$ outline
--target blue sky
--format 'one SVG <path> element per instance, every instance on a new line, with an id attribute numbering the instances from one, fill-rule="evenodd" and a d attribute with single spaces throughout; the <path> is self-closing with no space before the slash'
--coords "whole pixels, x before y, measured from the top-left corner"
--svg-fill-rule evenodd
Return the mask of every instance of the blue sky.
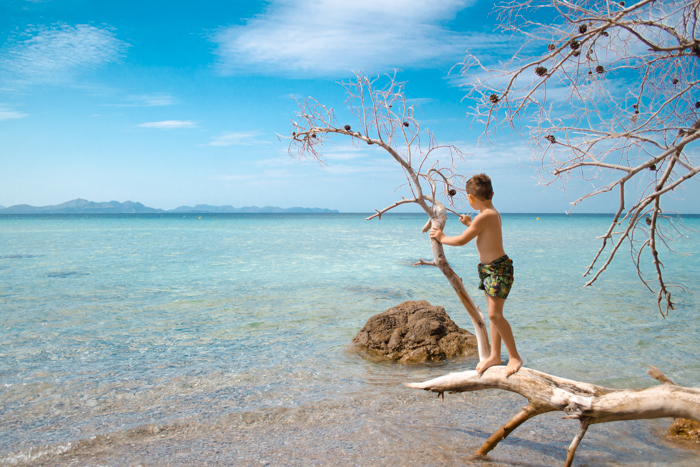
<path id="1" fill-rule="evenodd" d="M 342 113 L 345 94 L 338 82 L 352 77 L 351 69 L 381 73 L 400 68 L 399 79 L 407 82 L 406 93 L 422 110 L 417 119 L 432 130 L 439 141 L 454 144 L 473 154 L 464 170 L 468 173 L 488 172 L 494 180 L 495 205 L 505 212 L 565 212 L 570 200 L 561 192 L 536 186 L 528 143 L 517 135 L 499 134 L 493 146 L 479 147 L 476 141 L 481 129 L 466 118 L 467 106 L 451 68 L 463 58 L 466 48 L 488 54 L 503 48 L 508 40 L 495 33 L 490 1 L 445 0 L 441 2 L 361 0 L 352 2 L 271 0 L 267 2 L 175 1 L 1 0 L 0 5 L 0 204 L 52 205 L 79 197 L 94 201 L 129 200 L 164 209 L 197 204 L 245 206 L 318 207 L 365 213 L 390 204 L 402 194 L 394 189 L 404 182 L 399 168 L 375 148 L 356 148 L 341 139 L 326 147 L 328 166 L 292 159 L 277 134 L 289 134 L 296 106 L 290 96 L 312 96 Z M 671 207 L 684 212 L 699 212 L 687 199 L 697 195 L 697 183 Z M 602 200 L 583 205 L 577 212 L 611 211 Z"/>

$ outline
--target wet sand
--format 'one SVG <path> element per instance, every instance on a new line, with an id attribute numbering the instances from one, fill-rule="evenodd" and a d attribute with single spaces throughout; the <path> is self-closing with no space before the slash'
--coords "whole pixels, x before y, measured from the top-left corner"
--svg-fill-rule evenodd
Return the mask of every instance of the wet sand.
<path id="1" fill-rule="evenodd" d="M 562 465 L 566 457 L 566 450 L 578 427 L 575 421 L 561 419 L 561 414 L 546 414 L 525 423 L 483 460 L 472 456 L 487 437 L 523 405 L 524 399 L 516 395 L 497 391 L 448 395 L 443 402 L 430 393 L 406 389 L 393 384 L 371 388 L 336 400 L 324 399 L 294 408 L 275 408 L 205 417 L 192 416 L 164 423 L 146 424 L 127 430 L 99 435 L 53 446 L 38 446 L 2 457 L 0 464 L 31 466 L 180 466 L 219 465 L 254 466 L 269 465 L 302 466 L 356 465 L 377 466 L 454 466 L 473 465 L 508 466 L 515 465 L 532 467 Z M 618 422 L 591 427 L 578 451 L 575 466 L 647 465 L 696 466 L 700 460 L 698 453 L 670 443 L 663 438 L 670 420 Z"/>

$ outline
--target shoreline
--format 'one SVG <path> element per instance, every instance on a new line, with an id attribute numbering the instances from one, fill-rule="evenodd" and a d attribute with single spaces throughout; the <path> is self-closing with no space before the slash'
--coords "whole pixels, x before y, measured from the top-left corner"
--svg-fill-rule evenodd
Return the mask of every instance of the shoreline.
<path id="1" fill-rule="evenodd" d="M 120 431 L 96 434 L 57 444 L 30 447 L 0 456 L 0 464 L 30 466 L 50 465 L 59 467 L 87 463 L 117 466 L 143 464 L 152 466 L 219 465 L 287 465 L 291 466 L 324 465 L 436 466 L 483 465 L 483 460 L 473 458 L 473 454 L 482 442 L 521 405 L 522 397 L 498 392 L 448 395 L 443 402 L 426 393 L 418 391 L 403 391 L 397 386 L 378 395 L 369 385 L 365 391 L 338 399 L 322 399 L 295 408 L 269 407 L 254 411 L 243 411 L 212 417 L 193 416 L 171 420 L 165 423 L 149 422 Z M 598 425 L 590 432 L 578 452 L 578 462 L 587 465 L 663 465 L 686 466 L 697 465 L 698 451 L 679 446 L 663 437 L 668 422 L 664 419 Z M 571 436 L 578 430 L 576 424 L 557 416 L 547 416 L 540 422 L 530 421 L 519 428 L 488 456 L 490 466 L 509 466 L 522 463 L 535 466 L 562 465 Z"/>

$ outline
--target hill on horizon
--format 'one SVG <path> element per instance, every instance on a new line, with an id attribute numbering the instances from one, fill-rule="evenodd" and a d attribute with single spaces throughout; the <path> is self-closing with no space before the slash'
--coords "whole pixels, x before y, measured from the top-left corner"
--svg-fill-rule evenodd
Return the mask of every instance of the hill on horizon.
<path id="1" fill-rule="evenodd" d="M 218 206 L 199 204 L 193 207 L 183 206 L 170 210 L 166 210 L 148 207 L 138 202 L 126 201 L 122 203 L 117 201 L 103 202 L 94 202 L 79 198 L 56 205 L 38 207 L 24 204 L 16 205 L 5 208 L 0 205 L 0 214 L 119 214 L 150 213 L 154 214 L 161 213 L 283 213 L 339 213 L 339 211 L 321 208 L 306 208 L 302 207 L 282 208 L 270 206 L 260 207 L 255 206 L 236 208 L 230 205 Z"/>

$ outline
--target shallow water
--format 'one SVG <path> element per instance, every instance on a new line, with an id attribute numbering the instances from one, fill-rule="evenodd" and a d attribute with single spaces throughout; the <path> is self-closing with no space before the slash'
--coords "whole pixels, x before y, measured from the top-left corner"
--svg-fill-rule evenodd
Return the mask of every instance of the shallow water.
<path id="1" fill-rule="evenodd" d="M 406 389 L 403 384 L 473 367 L 477 361 L 468 360 L 410 367 L 367 359 L 346 345 L 369 317 L 405 300 L 423 299 L 444 307 L 461 327 L 472 327 L 444 278 L 433 268 L 411 267 L 417 258 L 430 258 L 428 236 L 420 233 L 424 216 L 396 215 L 366 223 L 363 215 L 288 215 L 106 216 L 0 216 L 0 413 L 0 463 L 10 465 L 448 465 L 477 465 L 470 457 L 490 433 L 518 411 L 524 399 L 497 391 L 447 396 L 444 403 L 427 393 Z M 584 289 L 581 274 L 589 262 L 610 217 L 503 215 L 506 250 L 515 263 L 516 282 L 505 311 L 528 367 L 609 387 L 644 387 L 656 384 L 644 372 L 653 363 L 680 385 L 699 386 L 697 294 L 678 294 L 679 305 L 665 321 L 656 310 L 654 296 L 642 288 L 625 252 L 594 287 Z M 577 465 L 698 465 L 697 453 L 668 444 L 661 436 L 669 421 L 618 422 L 591 428 L 577 454 Z M 560 465 L 578 427 L 554 414 L 526 423 L 488 456 L 492 465 Z M 695 291 L 700 290 L 697 240 L 674 245 L 683 255 L 665 256 L 666 275 Z M 448 258 L 480 305 L 484 300 L 476 288 L 476 250 L 447 248 Z M 447 232 L 458 233 L 458 222 L 451 219 Z M 700 228 L 700 218 L 689 218 L 686 225 Z"/>

